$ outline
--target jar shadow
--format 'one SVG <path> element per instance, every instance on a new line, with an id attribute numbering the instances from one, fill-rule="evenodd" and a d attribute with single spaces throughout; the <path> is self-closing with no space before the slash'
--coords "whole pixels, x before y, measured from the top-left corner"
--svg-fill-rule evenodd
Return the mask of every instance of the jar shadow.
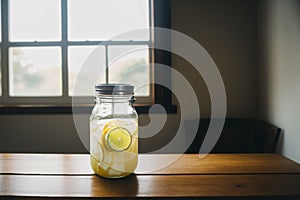
<path id="1" fill-rule="evenodd" d="M 92 196 L 103 197 L 135 197 L 138 193 L 138 180 L 136 175 L 134 174 L 129 175 L 129 176 L 121 178 L 103 178 L 97 175 L 94 175 L 92 179 L 91 190 L 91 192 Z"/>

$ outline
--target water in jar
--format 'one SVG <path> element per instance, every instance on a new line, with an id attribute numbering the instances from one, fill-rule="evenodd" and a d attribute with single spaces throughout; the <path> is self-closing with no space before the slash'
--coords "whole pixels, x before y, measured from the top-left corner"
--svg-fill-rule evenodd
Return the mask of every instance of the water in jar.
<path id="1" fill-rule="evenodd" d="M 95 119 L 91 120 L 90 125 L 90 156 L 92 169 L 96 172 L 95 173 L 103 177 L 116 178 L 123 177 L 133 173 L 137 165 L 138 155 L 138 125 L 136 119 L 113 118 L 115 119 L 103 119 L 99 120 Z"/>

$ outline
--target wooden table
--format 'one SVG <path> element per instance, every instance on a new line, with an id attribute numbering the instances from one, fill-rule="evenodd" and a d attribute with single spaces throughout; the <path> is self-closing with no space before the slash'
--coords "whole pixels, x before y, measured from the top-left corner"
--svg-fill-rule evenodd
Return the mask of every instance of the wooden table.
<path id="1" fill-rule="evenodd" d="M 145 173 L 141 172 L 122 179 L 106 179 L 95 176 L 89 165 L 89 156 L 77 154 L 0 154 L 0 198 L 33 197 L 43 198 L 54 197 L 58 197 L 63 199 L 76 197 L 81 198 L 99 197 L 110 198 L 154 197 L 177 198 L 185 197 L 189 198 L 194 197 L 200 197 L 212 199 L 253 199 L 268 199 L 272 196 L 272 199 L 300 199 L 300 165 L 278 154 L 211 154 L 202 159 L 196 154 L 186 154 L 182 156 L 175 162 L 166 168 L 158 170 L 152 173 Z M 165 155 L 139 155 L 140 166 L 147 165 L 174 157 L 175 155 L 163 154 Z"/>

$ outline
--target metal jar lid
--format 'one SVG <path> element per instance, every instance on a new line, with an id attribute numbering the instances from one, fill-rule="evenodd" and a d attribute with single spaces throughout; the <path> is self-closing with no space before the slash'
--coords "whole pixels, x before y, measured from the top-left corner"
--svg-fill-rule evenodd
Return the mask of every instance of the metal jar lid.
<path id="1" fill-rule="evenodd" d="M 134 86 L 129 84 L 97 84 L 96 86 L 95 84 L 95 89 L 96 95 L 129 95 L 133 95 L 134 93 Z"/>

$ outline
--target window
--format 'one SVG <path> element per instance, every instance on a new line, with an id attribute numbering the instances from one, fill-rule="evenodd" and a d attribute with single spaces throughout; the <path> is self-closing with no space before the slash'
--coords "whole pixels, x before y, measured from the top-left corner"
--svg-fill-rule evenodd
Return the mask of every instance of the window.
<path id="1" fill-rule="evenodd" d="M 91 52 L 99 54 L 95 63 L 99 67 L 95 70 L 103 71 L 107 66 L 111 66 L 101 78 L 100 82 L 105 83 L 119 82 L 132 84 L 138 87 L 144 82 L 154 79 L 155 73 L 150 64 L 156 53 L 150 48 L 154 37 L 151 32 L 136 37 L 126 36 L 110 40 L 111 37 L 121 32 L 154 26 L 160 17 L 154 17 L 158 12 L 152 10 L 155 5 L 160 3 L 156 0 L 44 0 L 1 0 L 1 19 L 2 37 L 0 37 L 1 64 L 0 83 L 0 99 L 1 105 L 16 107 L 22 105 L 26 105 L 30 107 L 39 106 L 70 106 L 72 96 L 79 96 L 83 98 L 93 98 L 93 85 L 87 85 L 86 82 L 94 71 L 84 70 L 80 84 L 84 89 L 74 91 L 75 82 L 80 68 Z M 136 95 L 139 102 L 144 105 L 148 105 L 159 99 L 153 93 L 163 89 L 150 84 L 138 88 Z M 136 74 L 123 76 L 125 72 L 137 65 L 143 65 Z M 143 49 L 125 55 L 115 61 L 115 58 L 133 49 Z"/>

